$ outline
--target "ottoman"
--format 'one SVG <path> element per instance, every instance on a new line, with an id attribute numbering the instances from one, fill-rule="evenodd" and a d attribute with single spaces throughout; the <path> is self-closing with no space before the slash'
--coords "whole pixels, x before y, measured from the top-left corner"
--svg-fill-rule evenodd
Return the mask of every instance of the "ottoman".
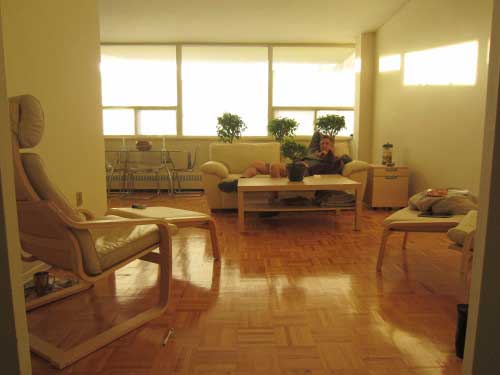
<path id="1" fill-rule="evenodd" d="M 201 227 L 199 228 L 209 229 L 213 255 L 214 259 L 218 260 L 220 257 L 217 235 L 215 223 L 211 216 L 203 213 L 167 207 L 148 207 L 144 209 L 130 208 L 110 208 L 107 213 L 113 215 L 130 218 L 160 218 L 165 220 L 179 228 L 186 227 Z"/>

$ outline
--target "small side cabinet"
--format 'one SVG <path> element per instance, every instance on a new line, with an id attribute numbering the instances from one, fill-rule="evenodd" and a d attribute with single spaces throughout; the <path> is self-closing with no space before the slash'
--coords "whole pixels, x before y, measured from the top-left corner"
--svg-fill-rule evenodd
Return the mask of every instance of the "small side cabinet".
<path id="1" fill-rule="evenodd" d="M 371 208 L 384 207 L 394 208 L 407 206 L 408 198 L 409 172 L 407 166 L 398 166 L 388 167 L 384 165 L 370 165 L 368 174 L 367 189 L 365 196 L 365 201 Z"/>

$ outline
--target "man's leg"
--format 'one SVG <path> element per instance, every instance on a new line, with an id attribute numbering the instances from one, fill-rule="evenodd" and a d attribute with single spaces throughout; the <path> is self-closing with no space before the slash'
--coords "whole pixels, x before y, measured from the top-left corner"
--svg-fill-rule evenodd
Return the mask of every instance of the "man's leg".
<path id="1" fill-rule="evenodd" d="M 286 168 L 285 164 L 276 162 L 271 164 L 269 167 L 269 173 L 271 178 L 277 178 L 286 176 Z M 271 217 L 275 216 L 279 214 L 279 212 L 273 211 L 269 212 L 260 212 L 259 215 L 261 217 Z M 277 201 L 279 198 L 279 193 L 277 192 L 272 192 L 271 195 L 271 202 Z"/>
<path id="2" fill-rule="evenodd" d="M 253 161 L 249 167 L 243 172 L 241 178 L 250 178 L 256 176 L 258 173 L 263 174 L 269 174 L 269 168 L 270 170 L 269 164 L 262 161 Z M 219 189 L 224 192 L 228 193 L 237 191 L 238 179 L 236 179 L 229 181 L 223 181 L 218 184 Z"/>
<path id="3" fill-rule="evenodd" d="M 286 177 L 287 176 L 286 169 L 286 164 L 284 163 L 272 163 L 270 166 L 270 174 L 272 178 Z"/>
<path id="4" fill-rule="evenodd" d="M 251 166 L 252 167 L 248 167 L 242 174 L 241 178 L 250 178 L 255 176 L 256 174 L 257 176 L 258 171 L 256 168 Z"/>
<path id="5" fill-rule="evenodd" d="M 280 170 L 279 168 L 280 174 L 280 176 L 283 177 L 287 177 L 287 168 L 285 163 L 281 163 L 279 164 Z"/>
<path id="6" fill-rule="evenodd" d="M 242 177 L 253 177 L 257 174 L 269 174 L 270 170 L 269 163 L 267 163 L 263 161 L 253 161 L 248 169 L 244 171 Z"/>

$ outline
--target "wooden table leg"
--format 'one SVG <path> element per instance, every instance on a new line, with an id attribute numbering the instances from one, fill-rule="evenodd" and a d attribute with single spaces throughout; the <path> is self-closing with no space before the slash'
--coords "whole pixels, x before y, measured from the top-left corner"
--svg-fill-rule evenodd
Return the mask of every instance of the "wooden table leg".
<path id="1" fill-rule="evenodd" d="M 362 208 L 361 191 L 360 193 L 361 188 L 357 188 L 355 192 L 356 198 L 356 208 L 355 213 L 354 230 L 358 231 L 359 230 L 361 229 L 361 218 Z"/>
<path id="2" fill-rule="evenodd" d="M 244 192 L 240 191 L 238 191 L 238 227 L 239 231 L 243 231 L 244 229 Z"/>

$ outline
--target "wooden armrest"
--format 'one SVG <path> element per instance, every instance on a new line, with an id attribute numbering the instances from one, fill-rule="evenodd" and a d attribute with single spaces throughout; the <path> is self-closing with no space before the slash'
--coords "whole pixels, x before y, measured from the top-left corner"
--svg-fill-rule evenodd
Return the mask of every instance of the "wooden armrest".
<path id="1" fill-rule="evenodd" d="M 43 200 L 33 202 L 17 202 L 18 210 L 29 216 L 37 217 L 37 220 L 44 220 L 57 222 L 70 228 L 82 230 L 131 226 L 152 224 L 164 227 L 168 230 L 170 230 L 168 221 L 157 218 L 147 218 L 129 219 L 125 218 L 118 220 L 91 220 L 79 222 L 75 221 L 70 218 L 60 210 L 51 202 Z"/>
<path id="2" fill-rule="evenodd" d="M 118 220 L 91 220 L 83 222 L 74 222 L 72 221 L 67 224 L 72 228 L 77 229 L 98 229 L 102 228 L 123 227 L 127 227 L 139 225 L 151 225 L 151 224 L 163 226 L 167 226 L 169 225 L 168 221 L 162 219 L 152 218 L 130 219 L 125 218 Z"/>
<path id="3" fill-rule="evenodd" d="M 475 229 L 471 231 L 466 235 L 463 246 L 464 251 L 470 251 L 473 249 L 474 245 L 474 239 L 476 230 Z"/>
<path id="4" fill-rule="evenodd" d="M 449 222 L 433 222 L 430 220 L 426 222 L 424 221 L 398 221 L 387 224 L 384 224 L 385 229 L 390 230 L 396 231 L 413 232 L 435 232 L 446 233 L 449 229 L 454 227 L 457 223 Z"/>

